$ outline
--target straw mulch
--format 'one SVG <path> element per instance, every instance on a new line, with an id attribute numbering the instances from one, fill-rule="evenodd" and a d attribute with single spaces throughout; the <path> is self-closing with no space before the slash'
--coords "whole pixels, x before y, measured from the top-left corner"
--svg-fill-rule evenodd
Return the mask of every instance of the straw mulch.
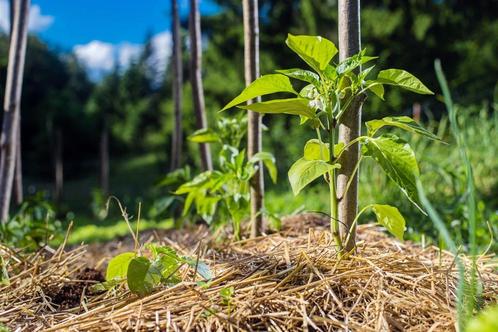
<path id="1" fill-rule="evenodd" d="M 433 247 L 424 248 L 410 243 L 400 243 L 372 226 L 359 226 L 357 254 L 338 260 L 325 224 L 320 216 L 313 215 L 288 218 L 283 231 L 253 240 L 246 240 L 235 243 L 217 243 L 202 227 L 193 233 L 176 231 L 163 234 L 149 234 L 153 238 L 158 238 L 187 255 L 201 255 L 216 276 L 208 288 L 197 286 L 192 271 L 183 271 L 184 281 L 174 287 L 158 289 L 150 296 L 140 298 L 123 289 L 103 294 L 91 295 L 87 286 L 103 278 L 99 272 L 90 268 L 96 267 L 103 272 L 106 258 L 133 245 L 128 241 L 100 246 L 81 246 L 69 251 L 59 250 L 50 252 L 46 249 L 28 257 L 22 257 L 8 248 L 0 247 L 0 254 L 10 263 L 11 285 L 0 287 L 0 322 L 16 331 L 212 331 L 238 330 L 257 331 L 265 330 L 280 331 L 313 330 L 322 331 L 350 330 L 360 331 L 450 331 L 455 329 L 455 303 L 456 273 L 454 256 Z M 498 277 L 495 260 L 490 256 L 482 256 L 478 261 L 484 303 L 495 302 L 498 291 Z M 221 296 L 220 290 L 234 288 L 233 296 L 227 300 Z"/>

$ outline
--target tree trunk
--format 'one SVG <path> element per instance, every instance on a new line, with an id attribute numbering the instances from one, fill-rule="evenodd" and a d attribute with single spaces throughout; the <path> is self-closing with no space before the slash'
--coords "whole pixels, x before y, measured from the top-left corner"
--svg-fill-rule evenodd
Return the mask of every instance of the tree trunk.
<path id="1" fill-rule="evenodd" d="M 353 175 L 355 167 L 359 159 L 359 148 L 358 144 L 353 144 L 342 156 L 340 162 L 342 166 L 338 171 L 337 186 L 338 210 L 338 218 L 340 222 L 342 236 L 344 240 L 350 231 L 349 241 L 343 245 L 346 251 L 354 250 L 356 228 L 353 222 L 358 210 L 358 172 Z M 359 52 L 360 48 L 360 0 L 339 0 L 338 5 L 338 12 L 339 56 L 341 61 Z M 339 142 L 347 144 L 360 135 L 361 125 L 361 113 L 364 96 L 359 96 L 351 104 L 348 111 L 345 113 L 339 126 Z M 350 187 L 346 193 L 347 183 L 354 176 Z"/>
<path id="2" fill-rule="evenodd" d="M 22 162 L 21 155 L 21 125 L 20 114 L 19 116 L 19 123 L 17 127 L 16 142 L 16 159 L 14 181 L 14 187 L 13 185 L 15 203 L 18 205 L 22 203 L 23 199 Z M 14 18 L 14 0 L 10 0 L 9 7 L 10 23 L 10 27 L 9 36 L 12 37 L 13 26 Z M 18 112 L 20 113 L 20 109 Z"/>
<path id="3" fill-rule="evenodd" d="M 55 188 L 54 189 L 54 199 L 57 205 L 60 205 L 62 199 L 63 191 L 63 136 L 61 130 L 57 129 L 56 131 L 54 153 Z"/>
<path id="4" fill-rule="evenodd" d="M 258 0 L 243 0 L 244 38 L 245 78 L 246 86 L 259 77 L 259 31 Z M 263 201 L 264 183 L 262 163 L 260 162 L 258 166 L 258 170 L 251 180 L 251 237 L 258 237 L 263 231 L 263 218 L 262 213 Z M 261 117 L 259 113 L 248 111 L 248 156 L 249 158 L 262 150 Z"/>
<path id="5" fill-rule="evenodd" d="M 25 58 L 30 0 L 19 0 L 14 2 L 15 6 L 14 11 L 14 16 L 9 54 L 4 105 L 4 113 L 0 143 L 0 220 L 5 223 L 8 219 L 16 161 L 16 148 L 17 129 L 19 122 L 20 114 L 19 114 Z"/>
<path id="6" fill-rule="evenodd" d="M 104 116 L 101 130 L 100 145 L 100 185 L 102 193 L 106 196 L 109 194 L 109 164 L 110 166 L 109 159 L 109 132 L 108 117 L 105 113 Z"/>
<path id="7" fill-rule="evenodd" d="M 174 111 L 174 125 L 172 141 L 172 148 L 170 170 L 172 171 L 180 167 L 182 154 L 183 137 L 182 130 L 182 88 L 183 84 L 182 49 L 179 12 L 177 0 L 171 0 L 172 5 L 173 21 L 172 29 L 173 33 L 173 53 L 172 57 L 173 61 L 172 71 L 173 75 L 173 89 Z"/>
<path id="8" fill-rule="evenodd" d="M 13 188 L 14 192 L 14 200 L 17 205 L 20 205 L 23 201 L 24 197 L 23 192 L 23 187 L 22 166 L 21 143 L 21 126 L 20 109 L 18 112 L 19 116 L 18 121 L 16 138 L 16 155 L 14 180 L 14 184 Z"/>
<path id="9" fill-rule="evenodd" d="M 207 121 L 205 109 L 204 95 L 202 79 L 202 56 L 201 35 L 200 16 L 198 4 L 198 0 L 190 0 L 190 12 L 189 25 L 190 35 L 191 57 L 190 62 L 192 90 L 196 117 L 197 128 L 200 129 L 207 128 Z M 204 144 L 200 144 L 201 164 L 203 170 L 212 170 L 212 162 L 209 144 L 202 143 Z"/>

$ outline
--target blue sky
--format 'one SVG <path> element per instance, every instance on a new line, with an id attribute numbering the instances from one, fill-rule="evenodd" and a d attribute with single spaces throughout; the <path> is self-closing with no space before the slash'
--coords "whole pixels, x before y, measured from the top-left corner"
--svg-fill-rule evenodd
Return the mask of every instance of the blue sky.
<path id="1" fill-rule="evenodd" d="M 40 6 L 43 14 L 52 16 L 54 20 L 52 25 L 40 33 L 43 38 L 66 48 L 79 44 L 85 44 L 95 40 L 116 44 L 123 42 L 142 43 L 147 32 L 158 33 L 170 29 L 171 23 L 170 0 L 41 0 L 33 0 L 32 3 Z M 200 5 L 202 14 L 211 14 L 216 12 L 217 8 L 213 1 L 201 0 Z M 182 15 L 186 16 L 188 12 L 188 0 L 179 0 Z"/>
<path id="2" fill-rule="evenodd" d="M 152 34 L 152 40 L 159 65 L 164 67 L 171 50 L 171 8 L 170 0 L 33 0 L 30 12 L 30 32 L 38 35 L 52 46 L 68 51 L 73 51 L 87 67 L 93 78 L 97 78 L 111 69 L 117 63 L 124 67 L 139 54 L 145 38 L 148 33 Z M 8 18 L 8 0 L 0 0 L 0 29 L 6 31 L 9 25 Z M 213 0 L 199 0 L 202 15 L 214 14 L 219 10 Z M 185 19 L 188 15 L 188 0 L 178 0 L 181 14 Z"/>

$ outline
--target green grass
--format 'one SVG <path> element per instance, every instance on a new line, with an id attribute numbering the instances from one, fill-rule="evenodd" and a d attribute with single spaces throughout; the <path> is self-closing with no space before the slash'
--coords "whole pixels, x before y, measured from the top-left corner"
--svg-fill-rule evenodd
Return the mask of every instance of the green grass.
<path id="1" fill-rule="evenodd" d="M 69 244 L 79 244 L 83 242 L 87 243 L 98 242 L 104 242 L 113 240 L 130 234 L 130 231 L 125 221 L 121 220 L 122 221 L 115 221 L 109 224 L 104 222 L 97 224 L 88 224 L 77 227 L 70 234 L 68 241 Z M 174 228 L 174 223 L 173 219 L 167 219 L 160 222 L 148 220 L 141 220 L 139 224 L 139 232 L 151 229 L 163 229 L 165 230 Z M 129 223 L 135 232 L 137 226 L 136 222 Z"/>

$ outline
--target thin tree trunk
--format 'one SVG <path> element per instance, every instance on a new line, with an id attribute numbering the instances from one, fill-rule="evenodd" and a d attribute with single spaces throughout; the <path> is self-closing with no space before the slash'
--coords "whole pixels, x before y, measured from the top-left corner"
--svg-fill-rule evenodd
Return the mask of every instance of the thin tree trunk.
<path id="1" fill-rule="evenodd" d="M 55 178 L 54 199 L 57 205 L 59 205 L 62 199 L 63 191 L 63 138 L 61 130 L 57 128 L 55 139 L 54 164 Z"/>
<path id="2" fill-rule="evenodd" d="M 203 86 L 202 77 L 202 56 L 201 35 L 200 16 L 198 4 L 198 0 L 190 0 L 190 12 L 189 25 L 190 35 L 191 57 L 190 62 L 192 90 L 196 117 L 197 128 L 200 129 L 207 128 L 207 121 L 205 107 Z M 203 170 L 212 170 L 212 164 L 210 148 L 208 144 L 202 143 L 204 144 L 200 144 L 201 164 Z"/>
<path id="3" fill-rule="evenodd" d="M 246 86 L 259 77 L 259 31 L 258 0 L 243 0 L 244 38 L 245 78 Z M 264 189 L 264 183 L 262 163 L 259 163 L 258 170 L 251 180 L 251 237 L 258 237 L 263 231 L 263 218 L 262 213 Z M 248 111 L 248 156 L 250 157 L 262 150 L 261 117 L 259 113 Z"/>
<path id="4" fill-rule="evenodd" d="M 19 122 L 19 114 L 25 58 L 30 0 L 19 0 L 14 2 L 15 6 L 10 48 L 9 49 L 9 60 L 8 64 L 4 106 L 4 113 L 0 143 L 0 220 L 5 223 L 8 219 L 16 161 L 16 154 L 17 144 L 15 143 L 17 135 L 17 129 Z"/>
<path id="5" fill-rule="evenodd" d="M 358 171 L 355 175 L 349 188 L 346 193 L 347 184 L 353 175 L 355 167 L 359 159 L 359 148 L 358 144 L 353 144 L 342 156 L 340 162 L 342 166 L 338 171 L 337 185 L 338 207 L 338 218 L 340 222 L 342 237 L 346 239 L 348 232 L 352 232 L 348 242 L 344 244 L 345 251 L 351 251 L 355 246 L 355 238 L 356 228 L 353 222 L 358 210 Z M 360 0 L 339 0 L 338 5 L 338 15 L 339 53 L 340 61 L 359 52 L 361 46 L 360 39 Z M 361 113 L 364 96 L 358 96 L 344 115 L 339 127 L 339 142 L 347 144 L 360 135 L 361 125 Z"/>
<path id="6" fill-rule="evenodd" d="M 14 192 L 14 200 L 17 205 L 19 205 L 24 201 L 23 188 L 22 166 L 21 143 L 21 126 L 20 109 L 18 112 L 19 116 L 18 118 L 16 146 L 16 160 L 15 165 L 14 184 L 13 188 Z"/>
<path id="7" fill-rule="evenodd" d="M 17 125 L 16 154 L 16 159 L 14 180 L 14 184 L 13 188 L 14 192 L 14 199 L 16 204 L 21 204 L 23 200 L 23 191 L 22 170 L 21 147 L 21 125 L 20 114 L 19 116 L 19 124 Z M 10 23 L 10 27 L 9 36 L 12 37 L 13 24 L 14 20 L 14 0 L 10 0 L 9 7 Z M 18 112 L 20 113 L 20 109 Z"/>
<path id="8" fill-rule="evenodd" d="M 179 12 L 177 0 L 172 0 L 173 26 L 172 25 L 173 37 L 173 64 L 172 68 L 173 78 L 173 89 L 174 111 L 174 125 L 172 141 L 172 153 L 170 169 L 172 171 L 180 167 L 182 154 L 183 137 L 182 130 L 182 88 L 183 84 L 182 49 Z"/>
<path id="9" fill-rule="evenodd" d="M 109 159 L 109 133 L 108 116 L 104 113 L 103 125 L 102 123 L 100 142 L 100 185 L 102 193 L 106 196 L 109 194 L 109 164 L 110 166 Z"/>

